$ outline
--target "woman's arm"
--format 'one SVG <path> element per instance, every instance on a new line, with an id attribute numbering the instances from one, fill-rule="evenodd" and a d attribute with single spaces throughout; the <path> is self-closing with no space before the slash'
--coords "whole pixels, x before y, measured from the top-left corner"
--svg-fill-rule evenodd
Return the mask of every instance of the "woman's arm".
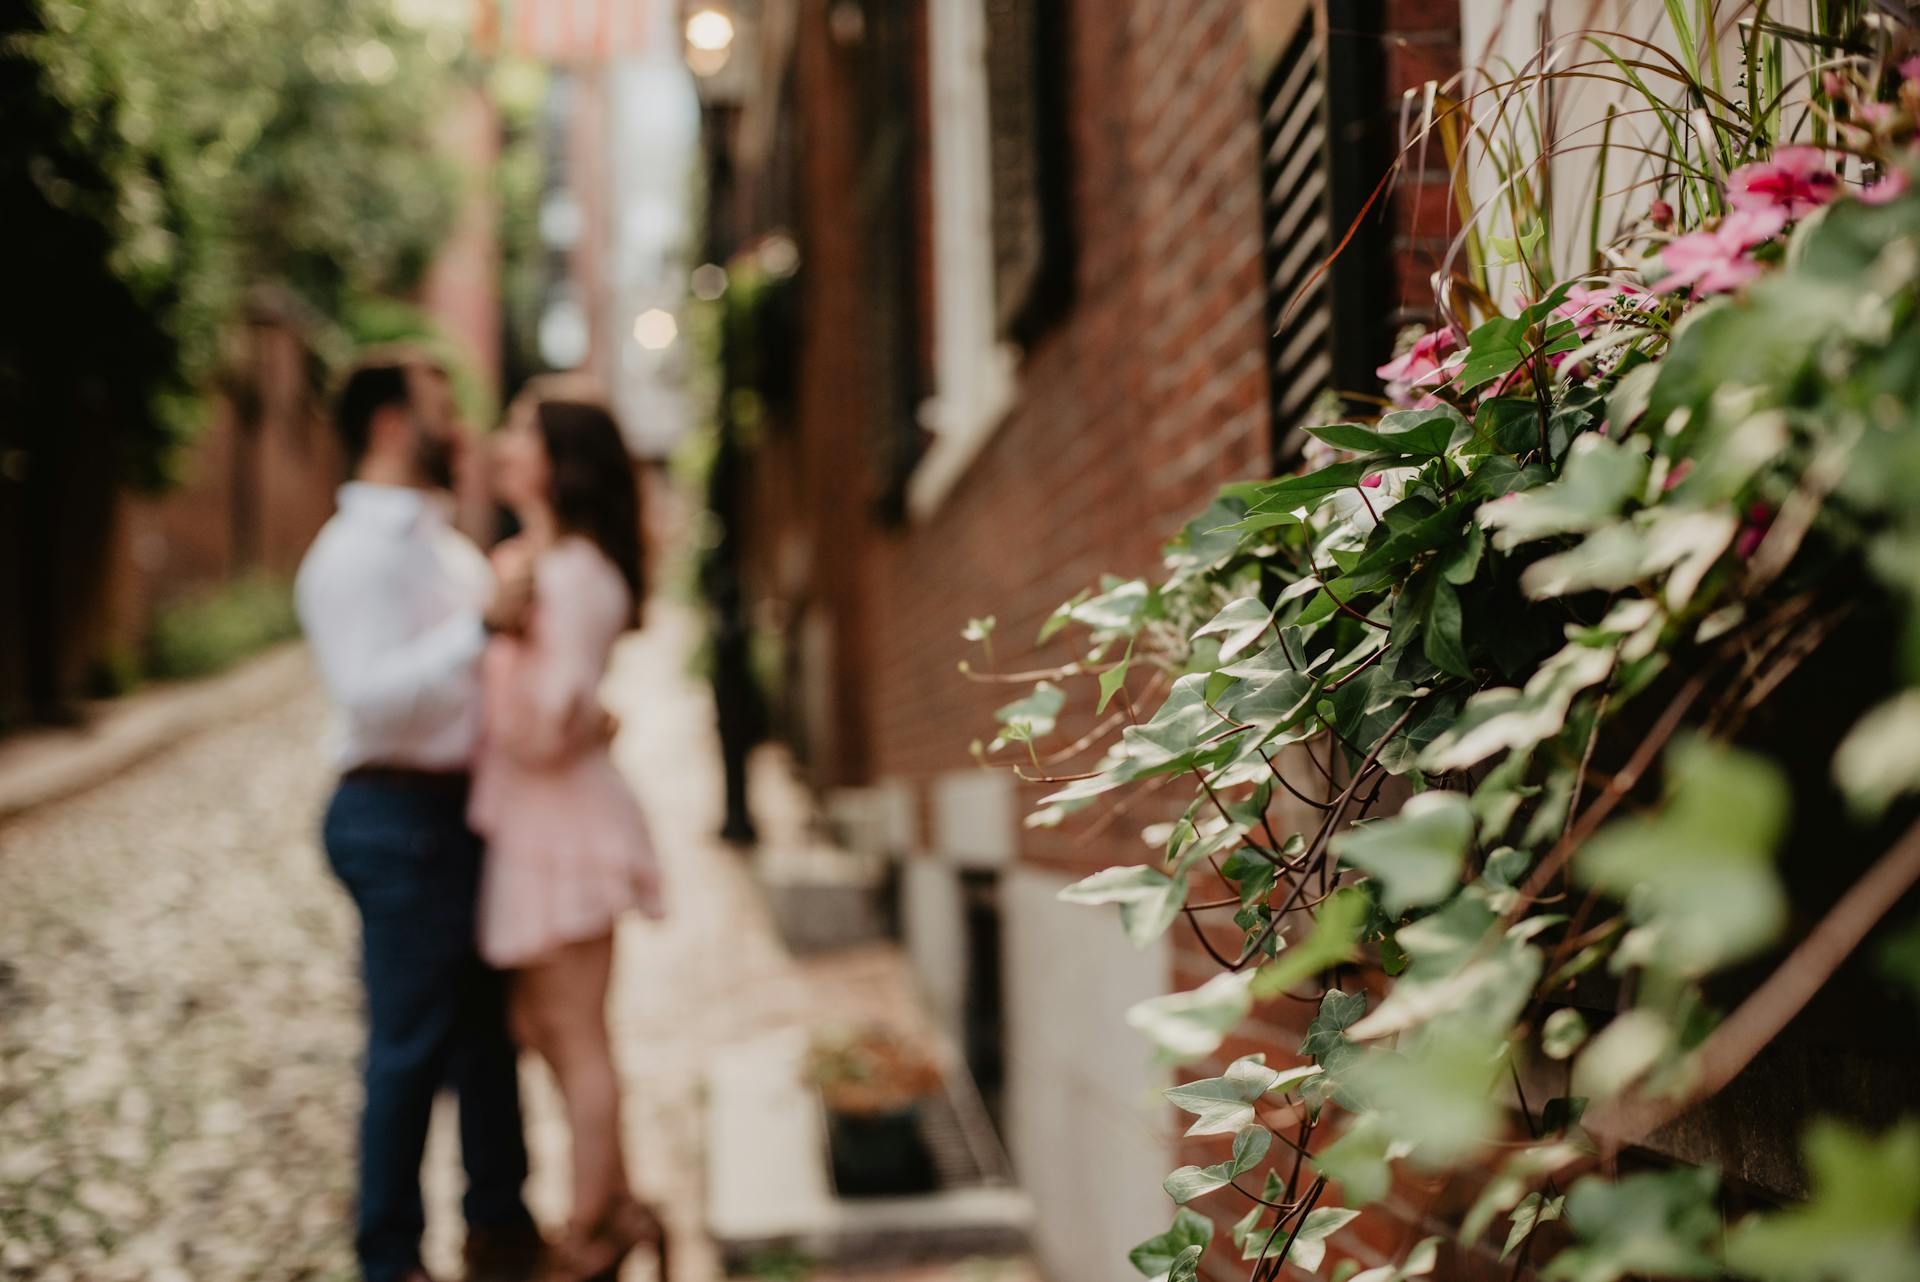
<path id="1" fill-rule="evenodd" d="M 536 766 L 554 766 L 607 743 L 612 723 L 598 698 L 607 647 L 624 619 L 624 602 L 609 602 L 608 582 L 593 571 L 598 567 L 580 559 L 593 553 L 565 546 L 545 553 L 536 570 L 536 621 L 530 636 L 507 647 L 506 699 L 499 727 L 501 748 L 523 763 Z"/>

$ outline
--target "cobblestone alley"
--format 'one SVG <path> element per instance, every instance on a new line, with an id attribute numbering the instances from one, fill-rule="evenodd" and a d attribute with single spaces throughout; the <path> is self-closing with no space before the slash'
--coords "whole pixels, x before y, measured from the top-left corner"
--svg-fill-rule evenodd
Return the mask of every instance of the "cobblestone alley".
<path id="1" fill-rule="evenodd" d="M 353 913 L 316 848 L 317 816 L 330 782 L 322 751 L 323 699 L 310 679 L 277 707 L 203 733 L 86 793 L 27 812 L 0 829 L 0 1278 L 78 1282 L 352 1278 L 348 1225 L 359 1030 Z M 873 1016 L 914 1017 L 907 971 L 890 948 L 874 945 L 797 963 L 784 950 L 743 860 L 713 840 L 720 805 L 710 703 L 686 669 L 695 628 L 687 612 L 663 604 L 620 654 L 606 693 L 625 726 L 617 751 L 647 806 L 668 874 L 673 919 L 661 928 L 628 922 L 612 1009 L 630 1088 L 629 1148 L 642 1192 L 663 1202 L 676 1229 L 676 1282 L 715 1277 L 716 1255 L 701 1239 L 701 1066 L 712 1048 L 774 1027 Z M 564 1208 L 564 1137 L 550 1085 L 532 1065 L 527 1072 L 536 1213 L 552 1222 Z M 437 1123 L 429 1157 L 430 1264 L 457 1277 L 457 1165 L 449 1126 Z M 776 760 L 757 763 L 762 828 L 776 843 L 802 827 L 803 805 Z M 967 1278 L 1003 1273 L 992 1263 L 962 1264 Z"/>

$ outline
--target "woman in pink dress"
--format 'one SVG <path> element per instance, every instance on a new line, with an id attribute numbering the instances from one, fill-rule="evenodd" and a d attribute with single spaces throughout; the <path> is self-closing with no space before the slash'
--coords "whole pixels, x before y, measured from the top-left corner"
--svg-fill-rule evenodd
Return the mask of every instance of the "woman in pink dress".
<path id="1" fill-rule="evenodd" d="M 532 562 L 535 595 L 528 624 L 519 636 L 496 636 L 484 658 L 485 730 L 474 774 L 470 822 L 488 842 L 479 916 L 480 950 L 493 965 L 513 971 L 512 1014 L 517 1038 L 548 1062 L 565 1101 L 572 1138 L 573 1209 L 566 1235 L 552 1250 L 551 1282 L 614 1278 L 624 1256 L 641 1243 L 657 1243 L 665 1280 L 665 1235 L 657 1217 L 631 1197 L 620 1147 L 619 1088 L 605 1017 L 616 920 L 629 908 L 662 915 L 657 867 L 641 811 L 610 756 L 611 722 L 597 697 L 612 646 L 636 621 L 642 574 L 638 495 L 629 457 L 614 419 L 596 404 L 533 395 L 515 402 L 495 456 L 497 493 L 517 514 L 523 533 L 499 548 L 496 558 Z"/>

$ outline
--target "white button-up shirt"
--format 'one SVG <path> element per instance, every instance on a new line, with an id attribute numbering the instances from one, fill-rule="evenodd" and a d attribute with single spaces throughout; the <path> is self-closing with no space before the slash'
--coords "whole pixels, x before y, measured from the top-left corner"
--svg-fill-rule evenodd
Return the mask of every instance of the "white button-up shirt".
<path id="1" fill-rule="evenodd" d="M 299 617 L 337 712 L 334 757 L 341 770 L 377 765 L 436 770 L 464 769 L 471 763 L 480 727 L 479 661 L 487 639 L 482 617 L 492 590 L 492 572 L 480 549 L 451 527 L 424 490 L 354 482 L 340 488 L 337 511 L 319 533 L 301 564 L 294 589 Z"/>

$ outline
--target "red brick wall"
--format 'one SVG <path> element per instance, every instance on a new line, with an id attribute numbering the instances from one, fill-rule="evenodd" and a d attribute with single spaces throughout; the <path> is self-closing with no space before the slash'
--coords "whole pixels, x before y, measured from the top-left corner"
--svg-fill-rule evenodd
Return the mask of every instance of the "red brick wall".
<path id="1" fill-rule="evenodd" d="M 805 256 L 799 400 L 793 423 L 772 429 L 755 454 L 751 575 L 762 597 L 791 610 L 798 593 L 781 568 L 803 565 L 805 608 L 826 609 L 837 627 L 832 755 L 815 770 L 820 783 L 904 780 L 921 790 L 938 774 L 969 767 L 968 744 L 991 728 L 991 711 L 1026 688 L 968 683 L 954 669 L 970 648 L 958 635 L 969 616 L 997 615 L 996 654 L 1003 670 L 1046 666 L 1071 657 L 1063 644 L 1031 654 L 1029 641 L 1053 607 L 1102 573 L 1155 574 L 1160 545 L 1227 480 L 1262 474 L 1270 451 L 1256 99 L 1242 0 L 1068 0 L 1071 180 L 1075 275 L 1071 308 L 1024 353 L 1013 411 L 929 521 L 879 532 L 864 509 L 867 422 L 855 391 L 862 377 L 859 221 L 849 204 L 857 183 L 851 63 L 827 38 L 824 3 L 805 3 L 794 70 L 802 133 L 799 233 Z M 1428 278 L 1453 230 L 1444 187 L 1411 157 L 1389 208 L 1398 288 L 1378 303 L 1402 321 L 1430 315 Z M 1452 4 L 1389 0 L 1386 113 L 1397 113 L 1401 91 L 1458 68 L 1457 7 Z M 1147 806 L 1090 839 L 1085 827 L 1025 834 L 1022 858 L 1074 871 L 1137 858 Z M 1261 1011 L 1231 1054 L 1259 1049 L 1286 1063 L 1313 1011 L 1283 1001 Z M 1405 1248 L 1431 1190 L 1405 1189 L 1403 1222 L 1380 1217 L 1351 1239 L 1363 1254 Z M 1189 987 L 1214 971 L 1190 940 L 1178 950 L 1173 982 Z M 1214 1263 L 1236 1276 L 1225 1251 Z"/>
<path id="2" fill-rule="evenodd" d="M 212 401 L 211 420 L 181 460 L 178 484 L 156 496 L 123 491 L 119 498 L 103 642 L 107 652 L 133 653 L 143 644 L 154 609 L 210 589 L 252 570 L 289 580 L 313 535 L 331 513 L 335 491 L 343 471 L 338 447 L 310 383 L 305 346 L 296 331 L 276 323 L 249 326 L 254 376 L 254 412 L 245 418 L 233 399 L 222 395 Z"/>

